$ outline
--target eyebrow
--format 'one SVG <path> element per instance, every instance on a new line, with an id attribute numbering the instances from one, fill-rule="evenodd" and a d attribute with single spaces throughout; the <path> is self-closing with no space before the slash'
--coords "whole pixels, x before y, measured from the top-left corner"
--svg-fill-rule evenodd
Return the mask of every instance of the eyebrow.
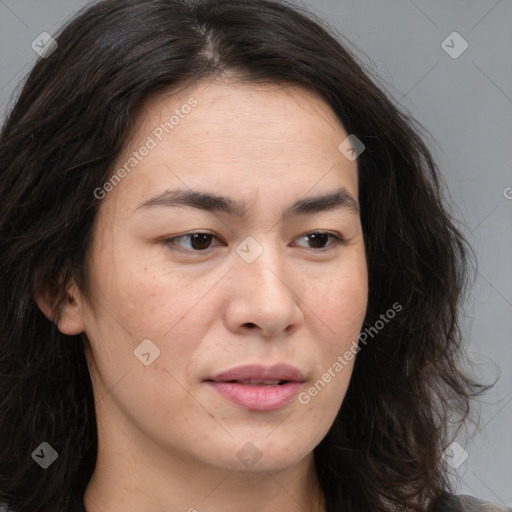
<path id="1" fill-rule="evenodd" d="M 247 215 L 248 207 L 246 202 L 234 200 L 230 198 L 211 193 L 177 188 L 164 191 L 160 194 L 145 201 L 138 206 L 135 210 L 159 207 L 165 207 L 186 206 L 214 213 L 222 212 L 234 217 L 243 218 Z M 300 199 L 282 211 L 282 218 L 287 219 L 295 216 L 308 215 L 340 208 L 359 214 L 359 206 L 356 200 L 342 187 L 331 192 L 320 195 L 308 197 Z"/>

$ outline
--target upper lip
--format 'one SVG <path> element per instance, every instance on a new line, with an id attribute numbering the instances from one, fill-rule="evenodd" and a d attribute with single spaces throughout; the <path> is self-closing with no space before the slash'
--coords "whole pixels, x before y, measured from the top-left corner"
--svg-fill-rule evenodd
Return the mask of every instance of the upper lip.
<path id="1" fill-rule="evenodd" d="M 207 378 L 206 381 L 225 382 L 251 379 L 254 380 L 278 380 L 287 381 L 304 382 L 305 378 L 301 371 L 294 367 L 286 364 L 279 364 L 268 366 L 251 364 L 249 365 L 239 366 Z"/>

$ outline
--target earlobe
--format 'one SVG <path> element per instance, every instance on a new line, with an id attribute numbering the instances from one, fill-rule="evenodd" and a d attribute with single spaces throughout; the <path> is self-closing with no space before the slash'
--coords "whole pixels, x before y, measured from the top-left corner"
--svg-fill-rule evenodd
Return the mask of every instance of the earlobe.
<path id="1" fill-rule="evenodd" d="M 57 312 L 52 298 L 47 295 L 39 295 L 36 299 L 39 308 L 48 319 L 57 326 L 60 332 L 67 335 L 76 335 L 85 331 L 85 326 L 83 321 L 81 303 L 79 299 L 79 294 L 78 289 L 74 283 L 67 289 L 66 297 L 61 306 L 59 312 Z"/>

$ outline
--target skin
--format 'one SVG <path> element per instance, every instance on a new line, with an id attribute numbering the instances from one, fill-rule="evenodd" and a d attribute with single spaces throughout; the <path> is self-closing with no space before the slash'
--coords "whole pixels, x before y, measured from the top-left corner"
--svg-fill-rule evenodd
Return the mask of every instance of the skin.
<path id="1" fill-rule="evenodd" d="M 160 96 L 147 103 L 137 121 L 137 130 L 117 164 L 121 167 L 155 129 L 192 96 L 199 102 L 159 143 L 140 163 L 107 194 L 98 211 L 88 262 L 92 300 L 87 301 L 73 282 L 57 327 L 65 334 L 87 333 L 87 356 L 95 394 L 99 441 L 97 466 L 84 496 L 87 512 L 183 511 L 216 512 L 325 511 L 325 504 L 313 466 L 313 451 L 331 427 L 347 391 L 354 359 L 305 405 L 295 399 L 275 412 L 249 411 L 224 399 L 202 381 L 209 376 L 244 364 L 289 363 L 302 371 L 307 380 L 302 389 L 307 390 L 348 350 L 360 331 L 367 306 L 367 268 L 359 213 L 345 207 L 282 219 L 281 211 L 297 200 L 343 188 L 357 201 L 357 162 L 348 160 L 337 148 L 348 134 L 323 99 L 297 86 L 241 84 L 218 79 L 210 83 L 199 82 L 176 93 Z M 185 206 L 138 208 L 141 203 L 173 187 L 211 192 L 246 202 L 248 210 L 244 218 Z M 133 353 L 143 339 L 150 339 L 160 349 L 160 356 L 146 367 Z M 235 250 L 250 235 L 264 250 L 252 263 L 247 263 Z M 211 246 L 201 253 L 189 238 L 162 241 L 192 232 L 212 233 Z M 250 441 L 262 458 L 250 468 L 236 454 Z M 347 239 L 343 246 L 330 237 L 319 244 L 306 235 L 316 231 L 327 231 Z M 40 307 L 49 315 L 48 304 L 40 300 Z"/>

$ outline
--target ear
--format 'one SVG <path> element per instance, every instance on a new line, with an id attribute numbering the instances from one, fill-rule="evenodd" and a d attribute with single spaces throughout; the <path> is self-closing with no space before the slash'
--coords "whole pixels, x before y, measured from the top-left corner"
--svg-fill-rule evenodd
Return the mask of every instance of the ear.
<path id="1" fill-rule="evenodd" d="M 48 293 L 37 296 L 36 301 L 39 308 L 48 319 L 53 323 L 55 323 L 60 332 L 67 335 L 76 335 L 85 331 L 85 324 L 83 320 L 83 313 L 81 296 L 77 287 L 73 280 L 66 293 L 66 298 L 62 304 L 59 312 L 56 320 L 55 316 L 57 312 L 54 302 L 54 298 Z"/>

